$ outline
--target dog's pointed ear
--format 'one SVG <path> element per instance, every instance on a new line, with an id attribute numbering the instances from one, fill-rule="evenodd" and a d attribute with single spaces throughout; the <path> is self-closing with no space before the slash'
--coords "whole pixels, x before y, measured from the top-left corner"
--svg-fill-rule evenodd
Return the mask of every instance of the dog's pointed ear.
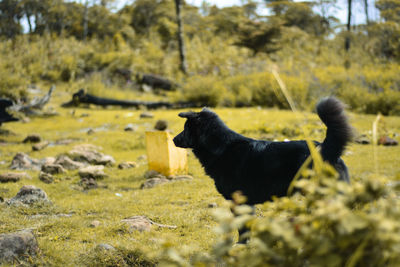
<path id="1" fill-rule="evenodd" d="M 192 119 L 198 116 L 198 113 L 191 111 L 187 112 L 182 112 L 178 114 L 178 116 L 183 118 Z"/>

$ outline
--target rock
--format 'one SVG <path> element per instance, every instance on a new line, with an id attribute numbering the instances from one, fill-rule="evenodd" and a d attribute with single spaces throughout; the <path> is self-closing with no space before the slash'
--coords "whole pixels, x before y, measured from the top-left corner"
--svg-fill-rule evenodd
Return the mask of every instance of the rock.
<path id="1" fill-rule="evenodd" d="M 165 120 L 158 120 L 155 125 L 154 127 L 156 130 L 163 131 L 167 129 L 168 127 L 168 122 Z"/>
<path id="2" fill-rule="evenodd" d="M 49 173 L 41 171 L 39 175 L 39 180 L 40 180 L 45 183 L 48 184 L 53 183 L 54 181 L 54 177 Z"/>
<path id="3" fill-rule="evenodd" d="M 87 132 L 88 135 L 91 135 L 95 133 L 95 131 L 94 130 L 90 128 Z"/>
<path id="4" fill-rule="evenodd" d="M 95 249 L 96 250 L 101 250 L 112 251 L 117 250 L 114 247 L 108 244 L 104 243 L 97 245 Z"/>
<path id="5" fill-rule="evenodd" d="M 15 155 L 11 163 L 10 169 L 21 170 L 40 170 L 41 166 L 42 165 L 40 161 L 36 159 L 30 158 L 27 154 L 23 153 L 20 152 Z"/>
<path id="6" fill-rule="evenodd" d="M 79 183 L 79 185 L 84 189 L 82 190 L 86 190 L 95 189 L 99 187 L 95 179 L 91 178 L 83 178 Z"/>
<path id="7" fill-rule="evenodd" d="M 13 261 L 17 258 L 24 256 L 26 257 L 35 256 L 39 249 L 37 241 L 35 237 L 32 232 L 33 231 L 28 230 L 24 230 L 18 232 L 6 234 L 0 234 L 0 263 L 5 262 L 9 262 Z"/>
<path id="8" fill-rule="evenodd" d="M 144 112 L 140 114 L 140 118 L 153 118 L 154 116 L 152 113 L 148 112 Z"/>
<path id="9" fill-rule="evenodd" d="M 208 208 L 214 208 L 218 207 L 217 203 L 213 202 L 215 203 L 210 203 L 208 204 Z"/>
<path id="10" fill-rule="evenodd" d="M 127 124 L 124 129 L 124 131 L 129 131 L 133 132 L 137 131 L 138 126 L 137 128 L 137 126 L 130 123 L 131 124 Z"/>
<path id="11" fill-rule="evenodd" d="M 44 203 L 50 203 L 50 201 L 48 198 L 46 193 L 41 189 L 31 185 L 24 185 L 19 191 L 16 196 L 6 201 L 7 205 L 28 205 L 41 202 Z"/>
<path id="12" fill-rule="evenodd" d="M 359 136 L 354 140 L 356 142 L 354 143 L 363 144 L 370 144 L 371 142 L 369 138 L 368 139 L 367 135 L 364 134 Z"/>
<path id="13" fill-rule="evenodd" d="M 147 155 L 141 155 L 136 159 L 139 161 L 143 161 L 147 160 Z"/>
<path id="14" fill-rule="evenodd" d="M 193 178 L 192 176 L 188 175 L 176 175 L 174 176 L 169 176 L 168 179 L 176 181 L 185 181 L 192 180 Z"/>
<path id="15" fill-rule="evenodd" d="M 119 169 L 126 169 L 135 168 L 137 165 L 137 163 L 132 161 L 128 161 L 126 162 L 121 162 L 118 166 Z"/>
<path id="16" fill-rule="evenodd" d="M 158 177 L 161 175 L 160 173 L 154 170 L 148 170 L 144 175 L 144 176 L 146 179 Z"/>
<path id="17" fill-rule="evenodd" d="M 149 178 L 141 185 L 141 189 L 147 189 L 155 187 L 155 186 L 171 182 L 169 179 L 165 178 Z"/>
<path id="18" fill-rule="evenodd" d="M 0 174 L 0 183 L 14 182 L 18 182 L 20 180 L 24 178 L 31 179 L 31 178 L 28 174 L 24 172 L 20 173 L 12 172 L 6 172 L 8 173 Z"/>
<path id="19" fill-rule="evenodd" d="M 38 143 L 32 146 L 32 150 L 34 151 L 38 151 L 42 150 L 48 146 L 49 144 L 49 142 L 48 141 L 44 141 L 39 143 Z"/>
<path id="20" fill-rule="evenodd" d="M 81 178 L 86 178 L 101 179 L 107 177 L 103 170 L 104 170 L 104 166 L 102 165 L 96 165 L 94 166 L 90 166 L 79 169 L 79 171 L 78 173 Z"/>
<path id="21" fill-rule="evenodd" d="M 37 134 L 33 134 L 29 135 L 21 142 L 26 143 L 37 143 L 41 142 L 41 137 Z"/>
<path id="22" fill-rule="evenodd" d="M 62 139 L 56 140 L 54 144 L 57 145 L 67 145 L 80 140 L 81 139 L 75 138 L 76 139 L 68 138 L 66 139 Z"/>
<path id="23" fill-rule="evenodd" d="M 91 164 L 100 165 L 111 165 L 115 164 L 115 160 L 111 156 L 102 154 L 103 153 L 98 152 L 95 146 L 91 145 L 80 145 L 76 146 L 68 153 L 71 158 L 76 161 L 81 162 L 87 162 Z"/>
<path id="24" fill-rule="evenodd" d="M 60 165 L 65 169 L 70 170 L 74 170 L 79 169 L 85 167 L 85 164 L 84 164 L 80 162 L 74 161 L 67 156 L 65 155 L 61 155 L 56 158 L 55 163 Z"/>
<path id="25" fill-rule="evenodd" d="M 388 146 L 394 146 L 398 145 L 398 142 L 395 140 L 387 136 L 383 136 L 379 138 L 378 143 L 379 145 Z"/>
<path id="26" fill-rule="evenodd" d="M 57 164 L 44 164 L 43 166 L 42 164 L 41 170 L 42 172 L 50 174 L 57 174 L 66 173 L 66 170 L 61 166 L 63 165 Z"/>
<path id="27" fill-rule="evenodd" d="M 143 232 L 141 231 L 150 231 L 153 225 L 163 228 L 167 228 L 174 229 L 178 228 L 176 226 L 159 224 L 149 219 L 145 216 L 134 216 L 121 220 L 121 222 L 128 224 L 129 227 L 131 231 L 136 230 Z"/>
<path id="28" fill-rule="evenodd" d="M 48 157 L 44 158 L 45 159 L 40 160 L 41 165 L 52 164 L 54 164 L 56 159 L 53 157 Z"/>
<path id="29" fill-rule="evenodd" d="M 93 220 L 90 224 L 89 226 L 93 228 L 95 228 L 99 226 L 100 225 L 100 221 L 96 220 Z"/>

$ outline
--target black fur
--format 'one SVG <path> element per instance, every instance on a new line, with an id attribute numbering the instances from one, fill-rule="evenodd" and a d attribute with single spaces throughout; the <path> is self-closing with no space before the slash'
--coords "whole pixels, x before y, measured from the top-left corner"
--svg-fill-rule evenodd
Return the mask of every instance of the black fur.
<path id="1" fill-rule="evenodd" d="M 175 145 L 184 148 L 192 148 L 195 155 L 199 160 L 209 176 L 214 179 L 217 190 L 227 199 L 231 199 L 234 191 L 241 191 L 247 198 L 247 204 L 256 204 L 271 200 L 272 196 L 285 196 L 291 182 L 298 170 L 309 155 L 309 150 L 306 141 L 275 142 L 256 140 L 242 136 L 228 128 L 215 113 L 206 108 L 199 112 L 183 112 L 178 115 L 187 119 L 183 131 L 174 138 Z M 340 157 L 351 138 L 352 130 L 345 116 L 342 103 L 335 98 L 331 97 L 322 100 L 317 106 L 318 115 L 327 127 L 326 137 L 322 144 L 315 142 L 315 144 L 321 146 L 321 154 L 323 159 L 333 165 L 338 172 L 341 180 L 350 181 L 346 166 Z"/>

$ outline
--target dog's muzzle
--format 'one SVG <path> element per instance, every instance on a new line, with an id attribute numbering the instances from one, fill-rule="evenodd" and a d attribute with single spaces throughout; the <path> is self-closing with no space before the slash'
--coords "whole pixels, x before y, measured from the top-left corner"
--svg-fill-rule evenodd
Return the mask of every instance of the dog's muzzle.
<path id="1" fill-rule="evenodd" d="M 187 148 L 191 147 L 189 145 L 189 141 L 188 143 L 185 137 L 184 132 L 181 132 L 181 133 L 177 135 L 177 136 L 173 138 L 173 143 L 174 141 L 175 146 L 182 148 Z"/>

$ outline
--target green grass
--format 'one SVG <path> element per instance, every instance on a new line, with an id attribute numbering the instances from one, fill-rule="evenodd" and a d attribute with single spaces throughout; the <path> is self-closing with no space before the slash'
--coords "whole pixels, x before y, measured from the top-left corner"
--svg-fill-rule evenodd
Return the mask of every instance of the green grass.
<path id="1" fill-rule="evenodd" d="M 0 233 L 6 233 L 31 227 L 37 236 L 40 248 L 40 255 L 32 263 L 60 266 L 86 265 L 97 255 L 93 250 L 99 243 L 107 243 L 118 248 L 130 251 L 140 250 L 151 256 L 157 255 L 164 241 L 181 250 L 187 248 L 197 251 L 206 251 L 212 246 L 217 237 L 213 230 L 216 225 L 209 203 L 216 203 L 220 206 L 226 205 L 226 201 L 218 194 L 211 179 L 207 177 L 193 154 L 189 153 L 189 173 L 195 177 L 193 181 L 181 181 L 156 187 L 152 189 L 140 190 L 140 185 L 145 181 L 144 174 L 147 170 L 146 162 L 137 159 L 145 153 L 144 132 L 153 128 L 157 119 L 166 119 L 172 132 L 176 134 L 183 129 L 184 120 L 177 116 L 179 110 L 154 110 L 154 119 L 139 119 L 140 111 L 114 108 L 104 109 L 95 108 L 87 109 L 77 108 L 72 115 L 72 109 L 61 109 L 58 104 L 68 101 L 71 96 L 58 90 L 49 106 L 56 108 L 60 115 L 52 118 L 34 118 L 28 123 L 9 123 L 2 126 L 16 134 L 15 136 L 2 136 L 8 143 L 0 145 L 1 160 L 6 163 L 0 166 L 1 173 L 7 171 L 12 158 L 18 152 L 24 152 L 35 158 L 54 156 L 68 151 L 77 144 L 88 143 L 103 147 L 102 152 L 113 156 L 118 163 L 122 161 L 138 161 L 139 167 L 127 170 L 120 170 L 115 166 L 104 169 L 109 176 L 101 182 L 108 187 L 84 192 L 77 190 L 78 176 L 76 170 L 59 176 L 58 182 L 51 184 L 45 184 L 38 179 L 38 172 L 28 171 L 33 180 L 22 180 L 16 183 L 1 184 L 0 196 L 7 199 L 13 197 L 24 184 L 34 185 L 46 191 L 53 204 L 52 206 L 38 206 L 31 208 L 14 208 L 0 203 Z M 278 140 L 304 138 L 301 127 L 307 129 L 313 139 L 321 141 L 325 136 L 324 127 L 315 114 L 309 113 L 295 114 L 289 111 L 253 108 L 233 109 L 224 108 L 215 110 L 231 129 L 255 138 L 272 137 Z M 350 144 L 344 159 L 350 170 L 351 176 L 362 179 L 376 172 L 372 145 Z M 400 169 L 400 147 L 377 147 L 377 164 L 379 173 L 389 177 L 399 177 Z M 144 215 L 159 223 L 170 225 L 177 225 L 177 229 L 154 229 L 149 232 L 130 232 L 120 220 L 135 215 Z M 44 140 L 54 141 L 66 138 L 75 138 L 79 140 L 67 145 L 50 146 L 40 152 L 31 152 L 31 145 L 19 143 L 30 133 L 39 133 Z M 366 115 L 350 114 L 350 121 L 359 133 L 368 133 L 376 116 Z M 381 133 L 400 133 L 400 117 L 385 117 L 380 129 Z M 135 132 L 125 132 L 124 127 L 129 123 L 137 124 L 140 128 Z M 92 220 L 98 220 L 102 223 L 96 228 L 89 227 Z M 89 136 L 86 132 L 88 128 L 95 129 L 95 133 Z M 71 217 L 60 217 L 56 214 L 71 214 Z"/>

